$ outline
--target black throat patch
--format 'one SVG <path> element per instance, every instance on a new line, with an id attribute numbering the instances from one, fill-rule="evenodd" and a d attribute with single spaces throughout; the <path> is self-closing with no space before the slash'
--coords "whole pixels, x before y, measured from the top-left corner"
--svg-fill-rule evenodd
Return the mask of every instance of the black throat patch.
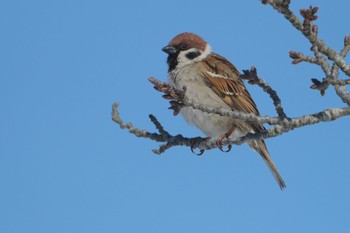
<path id="1" fill-rule="evenodd" d="M 167 59 L 168 67 L 168 72 L 169 72 L 173 71 L 176 67 L 178 63 L 177 59 L 179 54 L 180 53 L 175 53 L 177 54 L 170 54 Z"/>

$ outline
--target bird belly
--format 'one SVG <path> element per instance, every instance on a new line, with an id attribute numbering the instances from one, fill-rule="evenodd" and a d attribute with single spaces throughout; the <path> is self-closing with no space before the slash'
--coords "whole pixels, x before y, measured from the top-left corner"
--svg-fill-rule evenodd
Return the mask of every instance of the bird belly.
<path id="1" fill-rule="evenodd" d="M 193 109 L 192 107 L 183 107 L 181 110 L 182 115 L 186 121 L 190 124 L 195 126 L 203 132 L 206 136 L 213 138 L 219 137 L 227 132 L 238 123 L 236 120 L 229 118 L 231 117 L 221 116 L 217 114 L 207 113 L 197 109 Z M 197 83 L 187 83 L 186 96 L 191 100 L 204 106 L 219 107 L 230 110 L 231 108 L 214 92 L 210 88 L 203 84 Z M 242 135 L 240 129 L 236 129 L 230 137 L 237 137 Z"/>
<path id="2" fill-rule="evenodd" d="M 232 109 L 211 89 L 205 83 L 201 75 L 194 75 L 195 73 L 191 68 L 183 67 L 183 68 L 174 72 L 169 75 L 169 81 L 175 85 L 180 91 L 185 85 L 186 89 L 185 94 L 188 98 L 196 103 L 206 106 L 217 107 L 221 107 L 230 110 Z M 222 116 L 215 114 L 210 114 L 197 109 L 193 109 L 192 107 L 182 107 L 180 111 L 186 122 L 196 127 L 209 137 L 214 138 L 221 136 L 227 132 L 236 125 L 235 129 L 231 136 L 232 137 L 238 137 L 242 136 L 246 133 L 241 130 L 242 121 L 229 118 L 231 117 Z"/>
<path id="3" fill-rule="evenodd" d="M 186 121 L 190 124 L 195 126 L 200 130 L 206 135 L 211 138 L 215 138 L 225 133 L 233 126 L 233 122 L 231 119 L 214 114 L 210 114 L 203 112 L 199 110 L 188 107 L 184 107 L 181 111 L 182 115 Z"/>

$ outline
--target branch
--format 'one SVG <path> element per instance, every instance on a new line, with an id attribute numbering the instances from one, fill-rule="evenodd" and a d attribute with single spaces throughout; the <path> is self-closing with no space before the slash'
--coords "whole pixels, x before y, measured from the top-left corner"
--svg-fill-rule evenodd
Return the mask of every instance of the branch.
<path id="1" fill-rule="evenodd" d="M 132 126 L 131 123 L 125 123 L 120 117 L 118 110 L 119 103 L 114 103 L 112 107 L 112 120 L 118 124 L 123 129 L 127 128 L 131 134 L 133 134 L 138 137 L 148 138 L 151 140 L 158 142 L 167 142 L 164 144 L 160 145 L 159 149 L 154 149 L 153 152 L 157 154 L 161 154 L 172 147 L 177 146 L 191 146 L 195 148 L 203 149 L 207 150 L 217 148 L 218 146 L 214 140 L 210 141 L 198 140 L 198 137 L 190 138 L 185 137 L 180 134 L 174 136 L 165 131 L 161 124 L 154 115 L 149 115 L 152 122 L 156 127 L 159 133 L 151 133 L 146 130 L 139 129 Z M 332 121 L 342 117 L 350 115 L 350 108 L 336 108 L 334 109 L 330 109 L 317 113 L 289 119 L 285 119 L 281 124 L 277 125 L 266 131 L 259 133 L 250 133 L 242 137 L 235 139 L 227 139 L 223 141 L 223 145 L 229 145 L 233 144 L 240 145 L 248 142 L 252 140 L 260 140 L 278 136 L 282 134 L 301 127 L 318 123 Z"/>
<path id="2" fill-rule="evenodd" d="M 321 96 L 324 96 L 326 88 L 327 90 L 330 85 L 334 85 L 338 95 L 339 96 L 345 101 L 345 104 L 348 98 L 349 100 L 349 94 L 345 88 L 345 87 L 342 86 L 349 85 L 350 83 L 350 79 L 343 80 L 327 78 L 324 78 L 322 82 L 317 79 L 312 78 L 311 80 L 313 83 L 314 84 L 309 87 L 312 89 L 319 90 L 321 94 Z M 343 88 L 346 91 L 342 91 Z"/>
<path id="3" fill-rule="evenodd" d="M 119 103 L 118 104 L 117 102 L 112 105 L 112 120 L 117 123 L 120 127 L 121 129 L 125 129 L 125 128 L 129 130 L 129 133 L 133 134 L 138 137 L 150 138 L 149 137 L 150 133 L 145 130 L 141 130 L 133 127 L 132 123 L 126 123 L 121 119 L 118 111 Z"/>
<path id="4" fill-rule="evenodd" d="M 276 10 L 280 13 L 299 31 L 307 38 L 312 45 L 312 51 L 314 51 L 315 58 L 310 57 L 306 57 L 300 53 L 291 51 L 289 56 L 293 59 L 292 63 L 297 64 L 303 61 L 319 65 L 325 73 L 326 77 L 322 82 L 316 79 L 312 79 L 313 84 L 310 88 L 320 90 L 322 97 L 325 93 L 325 90 L 332 84 L 334 87 L 337 94 L 343 102 L 350 106 L 350 94 L 341 81 L 339 85 L 333 80 L 337 80 L 339 75 L 339 68 L 348 76 L 350 76 L 350 66 L 344 61 L 350 49 L 350 35 L 345 36 L 343 49 L 338 53 L 334 50 L 328 47 L 322 40 L 318 38 L 318 27 L 313 23 L 318 17 L 316 14 L 319 8 L 310 6 L 308 9 L 301 9 L 300 13 L 304 19 L 302 23 L 289 8 L 289 4 L 282 4 L 286 1 L 276 0 L 263 0 L 262 3 L 271 5 Z M 326 58 L 334 63 L 331 68 Z"/>
<path id="5" fill-rule="evenodd" d="M 301 52 L 289 51 L 289 57 L 293 59 L 292 64 L 298 64 L 302 62 L 307 62 L 313 64 L 318 64 L 318 60 L 315 58 L 308 56 L 303 55 Z"/>
<path id="6" fill-rule="evenodd" d="M 350 76 L 350 65 L 347 64 L 343 56 L 337 53 L 337 52 L 326 45 L 323 40 L 320 40 L 317 36 L 317 30 L 318 32 L 317 26 L 313 25 L 313 21 L 317 19 L 316 14 L 318 9 L 316 6 L 315 8 L 311 7 L 308 9 L 302 9 L 300 12 L 304 18 L 304 22 L 302 23 L 289 8 L 289 0 L 287 5 L 285 2 L 287 1 L 275 0 L 263 0 L 262 3 L 271 5 L 272 7 L 280 13 L 299 31 L 307 38 L 312 45 L 316 46 L 321 53 L 327 56 L 328 59 L 332 61 L 348 76 Z"/>
<path id="7" fill-rule="evenodd" d="M 317 61 L 317 63 L 321 68 L 328 78 L 331 74 L 331 67 L 330 67 L 328 62 L 326 58 L 319 50 L 317 46 L 313 45 L 311 48 L 312 52 L 313 51 Z"/>
<path id="8" fill-rule="evenodd" d="M 350 36 L 348 35 L 347 34 L 344 38 L 344 46 L 340 53 L 340 56 L 343 58 L 345 58 L 350 50 Z"/>
<path id="9" fill-rule="evenodd" d="M 337 94 L 341 99 L 343 102 L 349 106 L 350 106 L 350 94 L 348 90 L 346 89 L 344 85 L 335 85 L 334 87 Z M 348 35 L 347 34 L 344 38 L 344 46 L 340 53 L 341 56 L 345 58 L 348 53 L 350 49 L 350 36 Z M 338 66 L 334 63 L 332 67 L 332 76 L 331 74 L 332 79 L 338 79 L 339 71 L 339 70 Z"/>
<path id="10" fill-rule="evenodd" d="M 287 117 L 283 109 L 280 98 L 278 97 L 277 92 L 273 89 L 265 82 L 260 78 L 257 76 L 257 72 L 256 67 L 252 66 L 251 70 L 243 70 L 243 74 L 239 77 L 246 80 L 250 80 L 248 82 L 253 85 L 257 85 L 262 88 L 265 92 L 269 94 L 270 98 L 272 99 L 277 113 L 279 117 L 279 120 L 283 120 Z"/>
<path id="11" fill-rule="evenodd" d="M 150 77 L 148 80 L 153 84 L 155 89 L 162 92 L 166 93 L 166 99 L 170 99 L 173 101 L 170 101 L 171 105 L 185 106 L 200 110 L 204 112 L 214 114 L 218 114 L 222 116 L 228 116 L 234 119 L 240 119 L 252 122 L 273 124 L 277 124 L 279 121 L 279 119 L 275 117 L 263 116 L 257 116 L 252 113 L 248 113 L 233 111 L 224 108 L 207 106 L 199 103 L 187 98 L 185 95 L 179 95 L 180 90 L 176 89 L 175 86 L 164 83 L 160 81 L 153 77 Z M 278 107 L 281 107 L 278 104 L 279 96 L 278 98 L 277 93 L 274 94 L 272 98 L 275 98 L 274 102 L 276 102 Z M 264 83 L 267 87 L 268 85 L 261 80 L 261 83 Z M 171 106 L 169 109 L 174 110 Z M 177 104 L 173 103 L 177 101 Z M 272 88 L 269 89 L 273 91 Z"/>
<path id="12" fill-rule="evenodd" d="M 333 121 L 339 118 L 350 115 L 350 108 L 348 107 L 346 108 L 337 108 L 325 110 L 317 113 L 294 118 L 284 121 L 283 124 L 274 126 L 266 131 L 259 133 L 250 133 L 242 137 L 235 139 L 228 139 L 223 141 L 223 145 L 229 145 L 233 144 L 240 145 L 248 142 L 252 140 L 259 140 L 266 139 L 278 136 L 295 129 L 309 125 L 317 124 L 322 122 L 326 122 Z M 212 149 L 216 147 L 215 142 L 211 141 L 209 142 L 201 142 L 198 146 L 199 149 Z"/>

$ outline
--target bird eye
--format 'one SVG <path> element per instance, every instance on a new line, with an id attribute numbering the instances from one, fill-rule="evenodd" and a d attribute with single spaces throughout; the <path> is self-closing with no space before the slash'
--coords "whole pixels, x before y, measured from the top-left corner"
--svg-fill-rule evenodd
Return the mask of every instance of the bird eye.
<path id="1" fill-rule="evenodd" d="M 184 44 L 181 44 L 180 47 L 181 50 L 185 50 L 188 49 L 188 45 Z"/>

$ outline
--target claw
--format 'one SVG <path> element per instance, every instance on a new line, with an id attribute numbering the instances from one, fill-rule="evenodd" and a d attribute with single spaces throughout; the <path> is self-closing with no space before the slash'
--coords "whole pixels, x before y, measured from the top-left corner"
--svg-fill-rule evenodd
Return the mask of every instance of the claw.
<path id="1" fill-rule="evenodd" d="M 205 151 L 205 149 L 200 149 L 199 153 L 197 153 L 196 154 L 195 149 L 192 145 L 190 148 L 191 148 L 191 152 L 196 155 L 199 156 L 201 156 Z"/>
<path id="2" fill-rule="evenodd" d="M 226 135 L 224 135 L 220 136 L 216 141 L 216 144 L 219 150 L 223 152 L 228 152 L 232 149 L 232 145 L 228 145 L 227 148 L 229 149 L 225 150 L 224 151 L 223 147 L 222 143 L 223 139 L 227 138 Z"/>
<path id="3" fill-rule="evenodd" d="M 223 139 L 225 139 L 229 138 L 232 133 L 234 132 L 235 128 L 233 127 L 229 129 L 229 131 L 224 134 L 220 136 L 216 139 L 216 144 L 219 150 L 223 152 L 228 152 L 232 149 L 232 145 L 228 145 L 227 148 L 229 149 L 225 150 L 224 151 L 222 143 Z"/>
<path id="4" fill-rule="evenodd" d="M 196 137 L 198 138 L 193 138 L 192 140 L 191 147 L 190 147 L 193 154 L 197 155 L 198 156 L 202 155 L 205 151 L 205 149 L 200 149 L 199 153 L 196 153 L 195 150 L 195 146 L 196 148 L 198 144 L 202 141 L 208 141 L 212 138 L 208 137 L 204 138 L 200 137 Z"/>
<path id="5" fill-rule="evenodd" d="M 222 145 L 218 145 L 218 149 L 223 152 L 227 152 L 231 151 L 232 147 L 232 145 L 228 145 L 227 148 L 229 149 L 225 150 L 224 150 Z"/>

